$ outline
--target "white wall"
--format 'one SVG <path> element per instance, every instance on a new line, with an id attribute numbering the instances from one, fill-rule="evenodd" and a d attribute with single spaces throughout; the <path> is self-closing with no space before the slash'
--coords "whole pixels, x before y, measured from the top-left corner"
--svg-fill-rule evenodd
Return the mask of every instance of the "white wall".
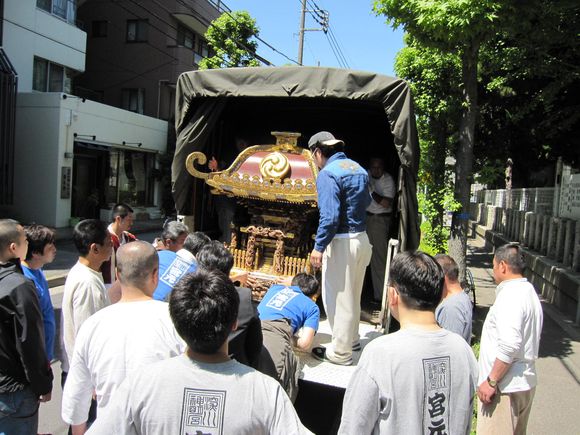
<path id="1" fill-rule="evenodd" d="M 69 96 L 65 99 L 61 93 L 22 93 L 18 94 L 16 120 L 15 193 L 15 204 L 11 211 L 13 217 L 26 222 L 34 222 L 57 227 L 67 227 L 71 211 L 71 199 L 60 199 L 61 170 L 63 166 L 70 167 L 72 172 L 73 159 L 65 157 L 65 152 L 73 154 L 74 140 L 74 133 L 81 135 L 95 135 L 97 144 L 137 150 L 145 150 L 163 153 L 166 149 L 168 122 L 98 103 Z M 122 142 L 142 143 L 141 148 L 135 145 L 123 146 Z"/>
<path id="2" fill-rule="evenodd" d="M 15 69 L 18 75 L 18 92 L 30 92 L 32 88 L 33 66 L 34 55 L 81 72 L 85 70 L 86 38 L 86 33 L 73 25 L 45 11 L 36 8 L 36 0 L 11 0 L 4 2 L 3 47 Z"/>

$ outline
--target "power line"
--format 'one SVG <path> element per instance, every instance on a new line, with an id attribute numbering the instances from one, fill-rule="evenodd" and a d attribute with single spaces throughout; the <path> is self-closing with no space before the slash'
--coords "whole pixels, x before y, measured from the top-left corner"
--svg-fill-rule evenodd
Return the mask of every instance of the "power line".
<path id="1" fill-rule="evenodd" d="M 42 34 L 30 28 L 18 23 L 12 21 L 6 18 L 3 18 L 3 20 L 23 29 L 54 42 L 76 51 L 84 55 L 86 55 L 86 53 L 82 51 L 77 48 L 52 38 L 44 34 Z"/>
<path id="2" fill-rule="evenodd" d="M 101 60 L 109 64 L 117 67 L 134 74 L 133 76 L 110 85 L 102 89 L 103 91 L 120 86 L 133 80 L 136 78 L 141 77 L 151 81 L 155 81 L 155 79 L 148 78 L 146 75 L 147 74 L 169 64 L 175 62 L 180 65 L 190 68 L 193 66 L 182 62 L 177 58 L 147 41 L 143 41 L 148 45 L 167 56 L 171 59 L 170 60 L 143 72 L 138 72 L 125 67 L 119 64 L 112 63 L 109 60 L 97 55 Z M 122 5 L 116 1 L 111 1 L 136 18 L 141 18 L 138 14 Z M 153 28 L 173 40 L 177 43 L 176 37 L 170 35 L 161 29 L 149 23 L 148 24 Z M 158 19 L 176 30 L 178 30 L 170 24 L 156 16 L 155 14 L 150 14 L 157 17 Z M 113 21 L 109 21 L 114 27 L 123 32 L 125 29 L 115 25 Z"/>
<path id="3" fill-rule="evenodd" d="M 171 23 L 163 19 L 149 10 L 139 3 L 134 0 L 128 0 L 132 3 L 141 8 L 146 12 L 151 15 L 177 32 L 178 28 Z M 147 23 L 164 35 L 175 41 L 176 45 L 178 44 L 177 37 L 168 34 L 162 30 L 155 26 L 152 26 L 151 23 Z M 155 0 L 151 0 L 156 4 L 170 14 L 171 14 L 171 11 Z M 216 56 L 222 60 L 227 66 L 235 66 L 222 57 L 216 54 Z M 138 17 L 138 15 L 131 11 L 132 14 Z M 192 52 L 196 52 L 193 49 Z"/>
<path id="4" fill-rule="evenodd" d="M 330 37 L 329 41 L 332 40 L 334 45 L 335 45 L 337 53 L 338 53 L 342 61 L 342 63 L 347 69 L 348 67 L 348 63 L 343 53 L 343 51 L 335 36 L 333 31 L 331 27 L 329 27 L 329 31 L 326 35 Z"/>
<path id="5" fill-rule="evenodd" d="M 257 40 L 261 42 L 273 51 L 284 57 L 286 59 L 296 64 L 298 64 L 298 62 L 285 54 L 266 41 L 257 34 L 253 32 L 252 36 L 256 38 Z M 237 23 L 240 25 L 243 25 L 236 18 L 236 17 L 231 14 L 228 10 L 224 10 L 224 14 L 225 13 Z M 229 9 L 225 3 L 221 3 Z"/>
<path id="6" fill-rule="evenodd" d="M 123 85 L 124 84 L 133 80 L 138 77 L 144 77 L 146 73 L 147 74 L 153 71 L 169 64 L 173 62 L 171 59 L 170 61 L 163 63 L 152 68 L 141 73 L 137 73 L 135 72 L 136 75 L 134 76 L 119 82 L 113 84 L 106 87 L 101 90 L 106 90 Z M 148 79 L 153 81 L 155 80 L 153 79 Z"/>
<path id="7" fill-rule="evenodd" d="M 342 63 L 342 61 L 336 50 L 335 46 L 334 45 L 327 32 L 326 36 L 328 40 L 330 46 L 338 62 L 341 67 L 345 67 L 344 66 Z"/>
<path id="8" fill-rule="evenodd" d="M 313 0 L 307 0 L 307 2 L 312 9 L 308 11 L 312 14 L 311 15 L 315 12 L 319 19 L 324 21 L 325 17 L 325 15 L 320 13 L 324 11 L 324 10 L 319 7 Z M 322 23 L 321 22 L 317 20 L 318 23 L 322 25 Z"/>
<path id="9" fill-rule="evenodd" d="M 229 34 L 221 29 L 201 15 L 189 5 L 182 0 L 175 0 L 180 4 L 188 9 L 195 15 L 196 15 L 201 22 L 209 27 L 212 27 L 222 34 L 231 39 L 234 43 L 248 52 L 257 59 L 268 65 L 274 65 L 273 63 L 259 55 L 255 51 L 250 49 L 242 42 L 234 38 Z M 241 23 L 234 18 L 227 10 L 223 11 L 241 26 Z M 261 41 L 268 45 L 265 41 Z M 256 34 L 251 35 L 256 37 Z M 224 6 L 228 6 L 224 4 Z"/>

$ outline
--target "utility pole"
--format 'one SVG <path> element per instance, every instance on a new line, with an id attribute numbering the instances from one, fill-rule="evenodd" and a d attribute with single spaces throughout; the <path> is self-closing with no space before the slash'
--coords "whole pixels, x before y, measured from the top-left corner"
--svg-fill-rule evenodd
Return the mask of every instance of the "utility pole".
<path id="1" fill-rule="evenodd" d="M 299 36 L 298 63 L 301 67 L 303 64 L 303 55 L 304 37 L 306 31 L 322 31 L 327 32 L 329 24 L 329 15 L 327 11 L 315 9 L 316 10 L 306 10 L 306 0 L 302 0 L 301 18 L 300 23 Z M 310 12 L 313 16 L 316 21 L 323 27 L 321 28 L 317 28 L 305 29 L 305 18 L 306 12 Z"/>
<path id="2" fill-rule="evenodd" d="M 299 40 L 298 59 L 298 63 L 301 67 L 303 63 L 303 49 L 304 39 L 305 27 L 304 29 L 305 24 L 306 2 L 306 0 L 302 0 L 301 16 L 299 34 Z"/>

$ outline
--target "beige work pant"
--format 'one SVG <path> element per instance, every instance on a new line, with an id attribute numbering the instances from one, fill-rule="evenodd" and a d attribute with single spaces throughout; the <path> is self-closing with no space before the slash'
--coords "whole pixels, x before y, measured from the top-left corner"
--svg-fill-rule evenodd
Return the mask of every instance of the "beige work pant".
<path id="1" fill-rule="evenodd" d="M 361 309 L 360 302 L 364 277 L 366 268 L 370 261 L 372 249 L 366 232 L 362 232 L 351 238 L 334 238 L 324 251 L 322 271 L 322 294 L 324 306 L 332 332 L 332 344 L 325 350 L 328 359 L 339 362 L 346 362 L 352 359 L 352 344 L 359 340 L 358 329 Z"/>
<path id="2" fill-rule="evenodd" d="M 535 392 L 535 386 L 532 390 L 510 393 L 495 394 L 493 401 L 489 404 L 483 404 L 478 400 L 477 435 L 512 435 L 521 435 L 526 434 L 527 424 L 529 417 Z"/>

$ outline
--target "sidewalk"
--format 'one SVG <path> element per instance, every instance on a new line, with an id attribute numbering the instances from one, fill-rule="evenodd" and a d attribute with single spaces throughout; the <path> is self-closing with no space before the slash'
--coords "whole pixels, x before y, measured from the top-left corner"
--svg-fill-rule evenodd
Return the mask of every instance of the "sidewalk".
<path id="1" fill-rule="evenodd" d="M 539 381 L 528 426 L 528 434 L 533 435 L 545 434 L 572 435 L 578 433 L 577 414 L 578 402 L 580 398 L 580 327 L 574 325 L 572 319 L 565 318 L 563 314 L 551 305 L 543 302 L 544 318 L 539 359 L 536 363 Z M 485 248 L 485 242 L 482 238 L 468 239 L 468 248 L 467 265 L 473 273 L 476 286 L 477 306 L 474 315 L 473 331 L 478 340 L 481 335 L 481 331 L 485 317 L 495 298 L 495 285 L 492 274 L 492 253 Z"/>
<path id="2" fill-rule="evenodd" d="M 56 244 L 58 252 L 53 263 L 46 265 L 44 271 L 50 288 L 63 285 L 69 270 L 75 264 L 78 259 L 78 254 L 72 240 L 72 236 L 73 228 L 68 227 L 66 228 L 60 228 L 56 229 Z M 162 233 L 163 219 L 154 219 L 156 220 L 135 221 L 130 233 L 137 234 L 156 232 Z"/>

